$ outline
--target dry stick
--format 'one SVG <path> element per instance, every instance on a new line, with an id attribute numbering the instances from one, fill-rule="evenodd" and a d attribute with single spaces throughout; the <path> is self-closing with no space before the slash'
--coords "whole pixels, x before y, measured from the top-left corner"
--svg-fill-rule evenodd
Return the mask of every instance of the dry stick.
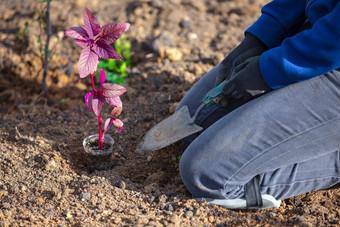
<path id="1" fill-rule="evenodd" d="M 50 0 L 47 1 L 46 16 L 46 34 L 47 36 L 45 46 L 44 52 L 45 50 L 44 63 L 44 70 L 43 74 L 42 83 L 43 95 L 45 96 L 47 92 L 46 81 L 47 72 L 48 68 L 48 64 L 49 44 L 51 32 L 50 17 Z"/>

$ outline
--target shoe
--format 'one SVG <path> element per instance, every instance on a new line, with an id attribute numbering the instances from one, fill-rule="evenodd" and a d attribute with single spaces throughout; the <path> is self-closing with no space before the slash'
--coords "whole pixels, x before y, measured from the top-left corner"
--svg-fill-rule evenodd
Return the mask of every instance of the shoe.
<path id="1" fill-rule="evenodd" d="M 262 194 L 262 200 L 263 204 L 260 208 L 259 206 L 253 207 L 247 207 L 247 203 L 245 199 L 246 198 L 234 199 L 222 199 L 202 198 L 193 198 L 199 201 L 206 201 L 213 204 L 222 206 L 231 209 L 265 209 L 276 208 L 280 207 L 281 201 L 282 200 L 276 200 L 273 196 L 266 194 Z"/>

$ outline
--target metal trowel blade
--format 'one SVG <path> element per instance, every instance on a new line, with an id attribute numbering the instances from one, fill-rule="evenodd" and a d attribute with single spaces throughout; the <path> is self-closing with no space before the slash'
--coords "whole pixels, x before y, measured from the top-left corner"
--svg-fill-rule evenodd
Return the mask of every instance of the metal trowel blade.
<path id="1" fill-rule="evenodd" d="M 191 119 L 188 108 L 187 106 L 183 106 L 171 116 L 165 119 L 156 125 L 147 132 L 144 136 L 142 140 L 137 147 L 136 152 L 148 151 L 152 151 L 160 149 L 170 145 L 180 140 L 181 139 L 193 134 L 202 130 L 204 128 L 189 122 L 191 122 Z"/>

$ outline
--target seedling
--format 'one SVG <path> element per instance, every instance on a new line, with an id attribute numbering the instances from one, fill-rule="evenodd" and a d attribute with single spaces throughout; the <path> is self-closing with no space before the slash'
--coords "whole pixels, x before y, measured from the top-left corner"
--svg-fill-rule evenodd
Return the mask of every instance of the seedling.
<path id="1" fill-rule="evenodd" d="M 85 8 L 83 17 L 85 26 L 81 27 L 72 27 L 66 30 L 64 34 L 67 37 L 75 39 L 75 43 L 84 48 L 81 52 L 78 64 L 78 71 L 81 79 L 91 75 L 92 88 L 92 92 L 88 92 L 85 96 L 85 101 L 89 109 L 94 112 L 98 119 L 99 129 L 99 135 L 98 148 L 100 151 L 103 147 L 104 139 L 104 135 L 113 124 L 118 128 L 117 133 L 120 133 L 123 129 L 123 122 L 116 117 L 121 113 L 123 107 L 119 96 L 123 94 L 127 89 L 121 85 L 110 83 L 105 83 L 106 75 L 104 71 L 100 69 L 99 78 L 100 88 L 96 90 L 94 80 L 94 75 L 97 70 L 101 58 L 106 58 L 111 59 L 122 60 L 121 57 L 110 44 L 114 43 L 120 36 L 126 32 L 130 25 L 127 23 L 113 23 L 107 24 L 102 27 L 100 25 L 89 9 Z M 102 126 L 101 111 L 105 102 L 114 107 L 113 111 L 111 113 L 112 117 L 105 121 L 103 131 Z"/>
<path id="2" fill-rule="evenodd" d="M 50 55 L 49 44 L 50 38 L 52 34 L 51 32 L 50 13 L 50 4 L 53 0 L 41 0 L 41 4 L 40 8 L 41 9 L 36 11 L 34 18 L 37 17 L 35 20 L 38 22 L 39 28 L 38 38 L 37 41 L 39 45 L 40 57 L 41 61 L 43 64 L 43 69 L 42 86 L 43 94 L 46 95 L 47 90 L 46 81 L 47 73 L 49 65 L 49 53 Z M 31 24 L 27 21 L 26 21 L 23 28 L 19 30 L 18 34 L 18 38 L 21 40 L 25 40 L 26 39 L 29 32 L 29 28 L 31 27 L 33 22 Z M 46 39 L 45 43 L 41 41 L 44 33 L 46 34 Z"/>

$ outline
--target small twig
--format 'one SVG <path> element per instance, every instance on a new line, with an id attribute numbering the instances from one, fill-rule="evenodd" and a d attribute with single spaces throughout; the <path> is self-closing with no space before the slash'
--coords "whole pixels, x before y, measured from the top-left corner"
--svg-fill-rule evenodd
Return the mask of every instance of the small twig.
<path id="1" fill-rule="evenodd" d="M 142 193 L 138 192 L 134 194 L 131 196 L 131 198 L 136 196 Z"/>
<path id="2" fill-rule="evenodd" d="M 18 140 L 22 138 L 23 138 L 23 137 L 19 131 L 17 126 L 15 126 L 15 130 L 17 135 L 19 139 Z"/>
<path id="3" fill-rule="evenodd" d="M 50 15 L 50 1 L 47 1 L 46 16 L 46 35 L 47 35 L 44 52 L 45 52 L 44 61 L 44 70 L 43 74 L 42 83 L 43 95 L 45 96 L 47 92 L 46 79 L 48 67 L 48 60 L 49 48 L 49 44 L 51 33 Z"/>

